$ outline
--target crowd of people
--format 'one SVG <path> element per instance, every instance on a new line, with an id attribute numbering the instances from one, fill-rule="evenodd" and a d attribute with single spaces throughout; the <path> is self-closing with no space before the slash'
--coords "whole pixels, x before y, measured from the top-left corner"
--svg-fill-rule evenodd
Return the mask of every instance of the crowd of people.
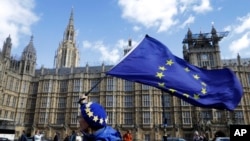
<path id="1" fill-rule="evenodd" d="M 28 137 L 24 129 L 21 136 L 19 139 L 19 141 L 28 141 L 28 139 L 32 140 L 33 141 L 42 141 L 43 135 L 44 134 L 41 134 L 39 130 L 36 130 L 34 136 L 30 137 Z"/>

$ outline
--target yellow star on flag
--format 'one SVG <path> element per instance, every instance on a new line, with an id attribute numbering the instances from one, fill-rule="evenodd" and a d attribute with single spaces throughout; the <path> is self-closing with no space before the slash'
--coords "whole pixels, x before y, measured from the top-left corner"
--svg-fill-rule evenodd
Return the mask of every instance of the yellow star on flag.
<path id="1" fill-rule="evenodd" d="M 206 83 L 202 82 L 200 83 L 204 86 L 206 86 Z"/>
<path id="2" fill-rule="evenodd" d="M 156 77 L 159 77 L 160 79 L 165 75 L 161 72 L 157 72 Z"/>
<path id="3" fill-rule="evenodd" d="M 195 75 L 192 76 L 197 80 L 200 78 L 196 73 Z"/>
<path id="4" fill-rule="evenodd" d="M 168 62 L 166 64 L 170 66 L 174 63 L 171 59 L 166 61 Z"/>
<path id="5" fill-rule="evenodd" d="M 207 93 L 206 88 L 202 88 L 201 92 L 203 93 L 201 94 L 206 94 Z"/>
<path id="6" fill-rule="evenodd" d="M 184 93 L 183 96 L 186 96 L 184 97 L 189 98 L 189 95 Z"/>
<path id="7" fill-rule="evenodd" d="M 199 99 L 199 95 L 195 94 L 194 95 L 194 99 L 198 100 Z"/>
<path id="8" fill-rule="evenodd" d="M 169 89 L 170 92 L 175 93 L 177 91 L 173 89 Z"/>
<path id="9" fill-rule="evenodd" d="M 159 70 L 165 71 L 167 69 L 163 66 L 159 66 Z"/>
<path id="10" fill-rule="evenodd" d="M 164 87 L 165 83 L 164 85 L 164 81 L 163 83 L 159 83 L 157 84 L 161 87 Z"/>
<path id="11" fill-rule="evenodd" d="M 190 72 L 189 68 L 187 66 L 184 70 L 187 72 Z"/>

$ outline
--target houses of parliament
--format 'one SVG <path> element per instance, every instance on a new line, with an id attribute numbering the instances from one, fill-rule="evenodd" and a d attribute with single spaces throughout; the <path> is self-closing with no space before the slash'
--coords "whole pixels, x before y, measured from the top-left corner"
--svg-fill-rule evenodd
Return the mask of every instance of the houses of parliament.
<path id="1" fill-rule="evenodd" d="M 33 43 L 33 36 L 23 50 L 20 59 L 11 56 L 11 51 L 12 47 L 11 36 L 7 37 L 3 44 L 0 54 L 0 118 L 12 119 L 15 122 L 16 138 L 20 137 L 23 130 L 32 135 L 38 129 L 43 133 L 46 138 L 53 139 L 55 132 L 59 132 L 62 139 L 73 130 L 79 132 L 79 124 L 76 117 L 80 114 L 78 99 L 92 88 L 88 96 L 90 101 L 94 101 L 103 105 L 107 111 L 108 119 L 108 124 L 118 130 L 123 134 L 129 129 L 132 133 L 134 140 L 155 141 L 161 141 L 164 135 L 189 139 L 193 137 L 194 130 L 206 134 L 211 139 L 216 131 L 221 130 L 229 136 L 229 128 L 231 124 L 250 124 L 250 58 L 241 58 L 239 54 L 233 59 L 229 59 L 225 60 L 221 59 L 219 41 L 227 36 L 227 32 L 219 32 L 212 26 L 211 31 L 207 33 L 203 33 L 193 34 L 189 28 L 183 40 L 183 59 L 196 66 L 208 69 L 219 69 L 225 67 L 229 68 L 234 71 L 242 84 L 244 93 L 240 103 L 235 110 L 231 111 L 196 107 L 178 98 L 151 86 L 141 84 L 105 75 L 105 73 L 113 66 L 103 64 L 96 66 L 79 66 L 79 61 L 80 55 L 76 46 L 76 37 L 73 12 L 71 12 L 68 23 L 64 32 L 62 40 L 59 45 L 54 58 L 54 68 L 48 68 L 43 67 L 36 69 L 37 52 Z M 125 55 L 133 46 L 130 38 L 128 44 L 124 51 Z"/>

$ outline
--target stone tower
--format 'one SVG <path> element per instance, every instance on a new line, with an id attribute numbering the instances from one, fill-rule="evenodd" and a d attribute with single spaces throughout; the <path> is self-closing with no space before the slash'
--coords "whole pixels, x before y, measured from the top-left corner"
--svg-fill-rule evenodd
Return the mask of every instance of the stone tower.
<path id="1" fill-rule="evenodd" d="M 132 48 L 132 40 L 131 37 L 128 41 L 128 46 L 124 48 L 124 57 Z"/>
<path id="2" fill-rule="evenodd" d="M 31 36 L 31 39 L 28 45 L 24 48 L 21 59 L 21 63 L 22 65 L 21 70 L 21 74 L 26 74 L 34 76 L 35 72 L 36 64 L 37 55 L 36 57 L 36 51 L 33 44 L 33 36 Z"/>
<path id="3" fill-rule="evenodd" d="M 213 25 L 210 33 L 204 33 L 200 32 L 199 34 L 192 34 L 191 30 L 189 28 L 187 34 L 183 41 L 183 58 L 190 63 L 197 66 L 209 69 L 221 68 L 222 66 L 220 55 L 219 41 L 224 37 L 227 36 L 228 32 L 217 32 Z"/>
<path id="4" fill-rule="evenodd" d="M 73 8 L 70 15 L 70 17 L 69 22 L 64 33 L 63 39 L 61 43 L 59 43 L 59 46 L 56 52 L 54 60 L 54 67 L 56 68 L 60 68 L 64 67 L 68 68 L 73 67 L 78 67 L 79 65 L 79 54 L 78 49 L 76 46 L 76 40 L 74 24 L 73 13 Z"/>
<path id="5" fill-rule="evenodd" d="M 6 40 L 3 45 L 2 52 L 2 57 L 4 57 L 10 59 L 11 53 L 11 51 L 12 45 L 10 36 L 6 38 Z"/>

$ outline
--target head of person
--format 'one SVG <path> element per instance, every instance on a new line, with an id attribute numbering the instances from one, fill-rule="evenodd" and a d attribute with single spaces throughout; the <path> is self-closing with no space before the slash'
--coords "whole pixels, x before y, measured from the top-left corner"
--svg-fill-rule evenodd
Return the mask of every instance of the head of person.
<path id="1" fill-rule="evenodd" d="M 194 134 L 194 136 L 199 136 L 199 135 L 198 131 L 195 131 Z"/>
<path id="2" fill-rule="evenodd" d="M 90 129 L 93 131 L 95 131 L 102 128 L 106 126 L 107 122 L 107 115 L 105 110 L 102 105 L 99 104 L 94 102 L 90 102 L 82 104 L 81 105 L 80 110 L 81 108 L 81 114 L 78 118 L 80 125 L 80 129 L 85 132 L 86 131 Z"/>

